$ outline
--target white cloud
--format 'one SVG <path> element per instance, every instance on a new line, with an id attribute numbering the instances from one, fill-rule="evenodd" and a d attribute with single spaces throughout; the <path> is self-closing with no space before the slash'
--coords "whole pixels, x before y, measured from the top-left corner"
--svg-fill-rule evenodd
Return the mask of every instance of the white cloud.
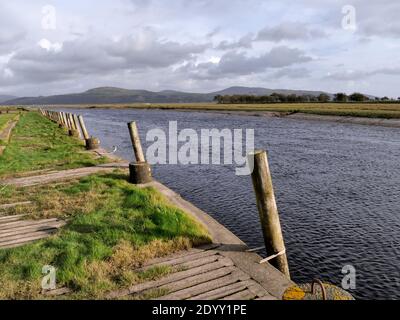
<path id="1" fill-rule="evenodd" d="M 17 0 L 0 3 L 0 92 L 9 94 L 29 95 L 72 92 L 105 85 L 156 90 L 170 89 L 200 91 L 211 91 L 233 85 L 246 85 L 333 91 L 344 91 L 347 87 L 347 81 L 354 81 L 353 89 L 359 91 L 368 89 L 370 94 L 398 96 L 400 59 L 398 55 L 400 44 L 397 40 L 400 35 L 400 2 L 396 0 L 369 1 L 353 0 L 351 4 L 357 9 L 357 32 L 347 33 L 341 26 L 343 5 L 349 4 L 347 0 L 301 0 L 297 1 L 281 0 L 217 0 L 159 0 L 71 1 L 54 3 L 57 14 L 56 30 L 43 30 L 42 25 L 42 2 Z M 376 85 L 366 86 L 361 78 L 367 78 Z"/>

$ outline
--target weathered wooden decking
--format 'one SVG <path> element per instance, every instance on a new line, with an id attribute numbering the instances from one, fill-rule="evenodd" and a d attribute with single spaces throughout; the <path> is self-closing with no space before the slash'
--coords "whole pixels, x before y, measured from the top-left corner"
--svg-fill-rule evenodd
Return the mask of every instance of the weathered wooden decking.
<path id="1" fill-rule="evenodd" d="M 113 292 L 108 295 L 108 299 L 116 299 L 130 297 L 134 299 L 149 296 L 155 296 L 154 299 L 163 300 L 248 300 L 252 299 L 259 300 L 277 300 L 277 297 L 274 296 L 247 273 L 246 270 L 242 270 L 225 252 L 223 246 L 214 245 L 205 249 L 193 249 L 164 258 L 152 261 L 138 271 L 145 271 L 155 267 L 164 266 L 168 266 L 175 272 L 158 280 L 136 285 L 124 290 Z"/>
<path id="2" fill-rule="evenodd" d="M 0 249 L 4 249 L 18 247 L 37 240 L 43 239 L 52 235 L 58 231 L 58 229 L 65 225 L 64 221 L 57 219 L 33 220 L 23 220 L 26 215 L 16 215 L 12 216 L 0 216 Z"/>
<path id="3" fill-rule="evenodd" d="M 147 282 L 121 291 L 111 293 L 108 299 L 151 297 L 156 295 L 160 299 L 185 299 L 208 300 L 224 299 L 241 300 L 255 299 L 272 300 L 281 299 L 285 291 L 295 284 L 268 263 L 260 264 L 261 257 L 256 253 L 248 251 L 248 247 L 237 237 L 207 214 L 159 182 L 155 181 L 141 187 L 153 187 L 161 193 L 174 205 L 180 208 L 205 226 L 209 231 L 214 243 L 207 248 L 196 248 L 152 261 L 143 267 L 141 271 L 158 266 L 166 265 L 171 267 L 173 272 L 165 277 L 156 281 Z M 3 224 L 0 219 L 0 248 L 23 244 L 52 235 L 64 222 L 54 219 L 39 221 L 21 221 L 22 217 L 3 217 Z M 117 168 L 128 168 L 128 162 L 118 162 L 100 166 L 55 172 L 34 176 L 14 179 L 0 180 L 0 185 L 11 185 L 19 187 L 24 187 L 45 184 L 73 179 L 101 172 L 110 172 Z M 59 295 L 59 291 L 55 291 L 53 295 Z M 154 295 L 155 290 L 159 294 Z"/>

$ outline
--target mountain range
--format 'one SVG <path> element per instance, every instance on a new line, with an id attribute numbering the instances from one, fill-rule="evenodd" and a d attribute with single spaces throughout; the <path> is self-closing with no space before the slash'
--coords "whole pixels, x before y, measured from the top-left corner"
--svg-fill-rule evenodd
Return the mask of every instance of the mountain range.
<path id="1" fill-rule="evenodd" d="M 273 93 L 289 94 L 306 95 L 304 94 L 314 95 L 318 95 L 322 93 L 321 91 L 288 90 L 282 89 L 272 89 L 252 87 L 232 87 L 219 91 L 208 93 L 192 93 L 170 90 L 166 90 L 158 92 L 154 92 L 145 90 L 132 90 L 113 87 L 99 87 L 80 93 L 48 96 L 30 97 L 24 97 L 18 98 L 7 96 L 0 96 L 0 103 L 7 105 L 41 105 L 64 104 L 86 104 L 141 103 L 199 103 L 212 102 L 216 95 L 269 95 Z"/>
<path id="2" fill-rule="evenodd" d="M 6 102 L 10 100 L 16 99 L 17 97 L 9 95 L 0 95 L 0 103 L 2 103 Z"/>

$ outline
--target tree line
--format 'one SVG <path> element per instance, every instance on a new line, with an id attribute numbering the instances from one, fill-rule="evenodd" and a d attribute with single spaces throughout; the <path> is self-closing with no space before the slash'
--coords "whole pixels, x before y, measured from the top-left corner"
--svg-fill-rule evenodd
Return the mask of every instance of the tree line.
<path id="1" fill-rule="evenodd" d="M 323 93 L 316 95 L 305 94 L 303 95 L 274 93 L 270 95 L 262 95 L 258 96 L 254 95 L 218 95 L 213 99 L 220 104 L 256 104 L 279 103 L 305 103 L 316 102 L 323 103 L 334 102 L 338 103 L 357 102 L 396 102 L 400 101 L 400 96 L 397 101 L 386 97 L 381 98 L 377 97 L 372 99 L 363 94 L 357 92 L 350 95 L 343 93 L 335 93 L 332 98 L 330 95 Z"/>

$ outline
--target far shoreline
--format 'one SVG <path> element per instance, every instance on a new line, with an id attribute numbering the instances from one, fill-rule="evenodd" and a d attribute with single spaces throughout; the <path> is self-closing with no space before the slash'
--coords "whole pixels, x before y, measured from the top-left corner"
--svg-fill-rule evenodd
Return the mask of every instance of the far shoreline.
<path id="1" fill-rule="evenodd" d="M 252 105 L 243 105 L 250 110 L 234 110 L 227 105 L 207 104 L 148 104 L 120 105 L 105 104 L 93 105 L 58 105 L 52 106 L 52 108 L 90 109 L 98 109 L 123 110 L 127 109 L 150 110 L 166 111 L 189 112 L 197 112 L 221 114 L 272 118 L 276 118 L 311 121 L 322 121 L 340 123 L 354 124 L 386 127 L 395 128 L 400 128 L 400 104 L 393 105 L 398 108 L 398 113 L 394 111 L 395 108 L 390 109 L 391 116 L 386 117 L 381 114 L 377 114 L 380 116 L 373 117 L 370 113 L 358 116 L 357 113 L 363 114 L 369 110 L 362 109 L 350 112 L 345 109 L 336 111 L 327 109 L 321 112 L 326 114 L 319 114 L 318 111 L 310 110 L 306 110 L 306 112 L 287 110 L 289 111 L 259 110 L 251 110 Z M 296 109 L 297 104 L 291 105 L 285 104 L 284 106 Z M 354 112 L 355 115 L 347 115 Z"/>

